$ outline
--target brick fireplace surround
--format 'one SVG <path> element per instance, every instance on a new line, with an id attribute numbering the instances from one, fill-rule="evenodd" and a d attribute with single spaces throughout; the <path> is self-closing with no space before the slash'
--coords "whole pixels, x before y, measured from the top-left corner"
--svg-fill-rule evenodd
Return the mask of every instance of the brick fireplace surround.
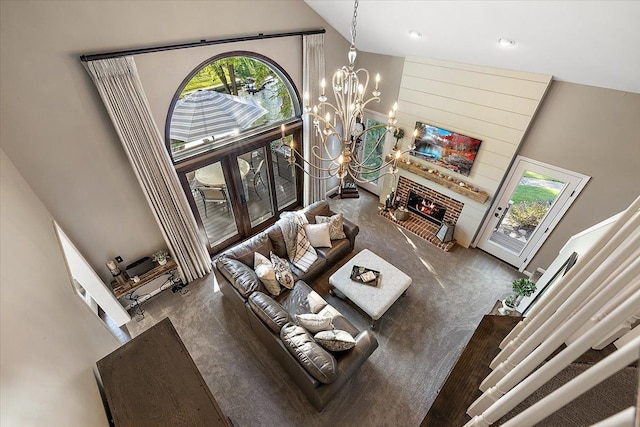
<path id="1" fill-rule="evenodd" d="M 398 182 L 396 194 L 397 205 L 406 207 L 409 194 L 411 190 L 419 195 L 446 207 L 446 212 L 443 221 L 451 225 L 455 225 L 462 211 L 464 204 L 432 189 L 419 184 L 405 177 L 401 176 Z M 441 242 L 436 236 L 439 226 L 411 212 L 408 220 L 402 221 L 397 220 L 392 212 L 388 212 L 381 210 L 379 214 L 394 222 L 403 228 L 411 232 L 433 244 L 445 251 L 449 251 L 455 244 L 455 240 L 445 243 Z"/>

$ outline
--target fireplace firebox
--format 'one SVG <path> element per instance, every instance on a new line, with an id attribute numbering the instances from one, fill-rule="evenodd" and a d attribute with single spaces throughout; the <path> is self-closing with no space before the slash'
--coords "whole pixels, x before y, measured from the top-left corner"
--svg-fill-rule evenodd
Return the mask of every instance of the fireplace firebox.
<path id="1" fill-rule="evenodd" d="M 413 191 L 409 191 L 407 206 L 408 210 L 433 223 L 437 225 L 441 225 L 446 213 L 446 207 L 434 202 L 434 201 L 419 195 Z"/>

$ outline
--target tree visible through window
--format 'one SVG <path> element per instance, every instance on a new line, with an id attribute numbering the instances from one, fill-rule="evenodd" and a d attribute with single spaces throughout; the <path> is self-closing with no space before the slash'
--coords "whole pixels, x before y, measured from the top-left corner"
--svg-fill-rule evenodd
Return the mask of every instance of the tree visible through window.
<path id="1" fill-rule="evenodd" d="M 199 152 L 208 147 L 216 147 L 218 143 L 261 128 L 267 128 L 295 116 L 296 110 L 292 100 L 296 98 L 291 85 L 279 69 L 262 58 L 247 56 L 228 56 L 212 60 L 199 68 L 179 91 L 178 99 L 173 106 L 170 117 L 169 136 L 172 154 L 179 158 L 195 150 Z"/>

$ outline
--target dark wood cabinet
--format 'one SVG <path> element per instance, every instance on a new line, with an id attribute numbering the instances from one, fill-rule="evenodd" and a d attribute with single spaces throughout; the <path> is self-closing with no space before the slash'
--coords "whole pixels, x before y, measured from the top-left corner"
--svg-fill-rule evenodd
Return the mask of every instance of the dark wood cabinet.
<path id="1" fill-rule="evenodd" d="M 166 318 L 96 363 L 101 377 L 104 391 L 115 426 L 133 426 L 137 427 L 169 425 L 174 426 L 231 426 L 209 389 L 170 320 Z"/>

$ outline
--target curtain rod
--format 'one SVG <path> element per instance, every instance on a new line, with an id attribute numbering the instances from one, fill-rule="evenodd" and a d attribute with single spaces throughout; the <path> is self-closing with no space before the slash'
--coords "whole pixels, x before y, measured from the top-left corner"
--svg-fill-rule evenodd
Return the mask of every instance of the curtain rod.
<path id="1" fill-rule="evenodd" d="M 190 42 L 175 44 L 154 46 L 143 48 L 138 48 L 109 52 L 81 55 L 79 59 L 83 62 L 87 62 L 104 59 L 133 55 L 189 48 L 237 42 L 276 38 L 305 35 L 322 34 L 326 33 L 326 29 L 311 30 L 269 34 L 260 33 L 257 35 L 226 38 L 211 40 L 202 39 L 196 42 Z"/>

